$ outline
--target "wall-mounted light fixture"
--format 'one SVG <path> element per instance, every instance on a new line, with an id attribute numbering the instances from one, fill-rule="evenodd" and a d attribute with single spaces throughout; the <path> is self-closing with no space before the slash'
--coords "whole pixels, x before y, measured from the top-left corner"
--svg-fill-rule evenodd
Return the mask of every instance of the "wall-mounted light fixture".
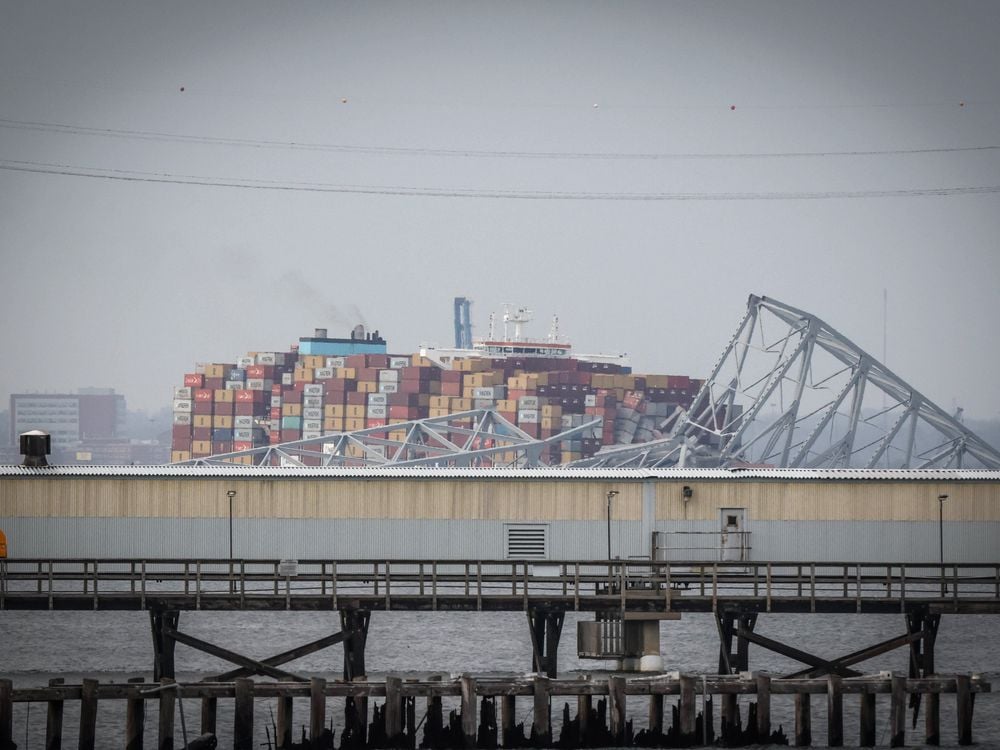
<path id="1" fill-rule="evenodd" d="M 693 496 L 693 489 L 689 486 L 685 485 L 683 488 L 683 494 L 684 502 L 687 503 Z"/>

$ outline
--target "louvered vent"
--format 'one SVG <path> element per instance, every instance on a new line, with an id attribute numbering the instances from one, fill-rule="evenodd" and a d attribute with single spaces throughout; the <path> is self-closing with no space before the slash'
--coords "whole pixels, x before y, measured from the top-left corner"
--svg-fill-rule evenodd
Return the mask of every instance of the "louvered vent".
<path id="1" fill-rule="evenodd" d="M 506 525 L 506 557 L 510 559 L 545 559 L 547 555 L 547 539 L 548 525 Z"/>

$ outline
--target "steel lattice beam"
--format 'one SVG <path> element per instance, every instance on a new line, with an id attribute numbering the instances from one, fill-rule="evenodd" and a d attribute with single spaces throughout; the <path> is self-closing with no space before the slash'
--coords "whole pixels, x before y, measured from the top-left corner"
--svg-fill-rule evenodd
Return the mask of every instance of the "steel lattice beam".
<path id="1" fill-rule="evenodd" d="M 573 462 L 571 466 L 722 466 L 757 465 L 812 468 L 973 468 L 1000 469 L 1000 453 L 872 356 L 816 316 L 777 301 L 751 295 L 744 318 L 688 410 L 667 439 L 602 451 L 591 458 Z"/>

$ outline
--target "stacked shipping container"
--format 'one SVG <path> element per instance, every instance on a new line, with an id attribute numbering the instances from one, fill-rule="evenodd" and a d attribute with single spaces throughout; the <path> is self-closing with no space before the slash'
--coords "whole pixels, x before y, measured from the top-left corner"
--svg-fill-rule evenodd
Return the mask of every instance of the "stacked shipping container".
<path id="1" fill-rule="evenodd" d="M 685 376 L 639 375 L 624 372 L 620 366 L 572 359 L 521 358 L 456 360 L 449 371 L 418 355 L 354 354 L 341 357 L 299 353 L 294 346 L 290 352 L 252 353 L 232 364 L 204 364 L 184 377 L 184 385 L 175 389 L 172 462 L 304 439 L 316 439 L 329 434 L 385 427 L 384 438 L 404 440 L 405 432 L 392 426 L 427 417 L 443 417 L 476 409 L 493 409 L 533 438 L 548 438 L 601 417 L 604 426 L 554 446 L 545 457 L 549 463 L 563 463 L 592 455 L 605 445 L 653 440 L 678 408 L 687 408 L 701 383 Z M 448 423 L 457 428 L 470 428 L 472 419 L 459 417 Z M 448 436 L 459 445 L 466 443 L 462 433 Z M 249 455 L 237 462 L 251 464 Z"/>

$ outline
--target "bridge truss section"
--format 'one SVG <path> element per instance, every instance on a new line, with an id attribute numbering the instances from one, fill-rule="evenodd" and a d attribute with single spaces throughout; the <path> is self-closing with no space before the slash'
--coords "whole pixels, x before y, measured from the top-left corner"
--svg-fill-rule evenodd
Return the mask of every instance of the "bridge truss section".
<path id="1" fill-rule="evenodd" d="M 492 409 L 478 409 L 349 432 L 331 433 L 316 437 L 193 459 L 176 465 L 228 465 L 245 463 L 267 466 L 509 467 L 516 468 L 533 468 L 546 465 L 549 449 L 558 447 L 561 441 L 599 433 L 602 422 L 600 418 L 550 437 L 541 439 L 534 438 Z"/>
<path id="2" fill-rule="evenodd" d="M 679 419 L 668 437 L 649 443 L 602 451 L 586 461 L 574 462 L 572 466 L 643 467 L 692 466 L 732 467 L 767 466 L 795 468 L 889 468 L 920 469 L 972 468 L 1000 469 L 1000 452 L 966 427 L 957 417 L 948 414 L 884 365 L 818 317 L 775 300 L 751 294 L 743 320 L 688 411 Z"/>

